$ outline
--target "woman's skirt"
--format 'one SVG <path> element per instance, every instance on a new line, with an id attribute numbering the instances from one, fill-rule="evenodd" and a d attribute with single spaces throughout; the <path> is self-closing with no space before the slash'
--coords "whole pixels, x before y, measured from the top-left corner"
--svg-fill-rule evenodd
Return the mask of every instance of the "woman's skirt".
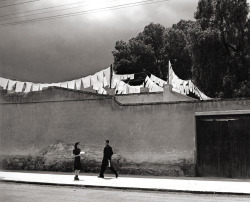
<path id="1" fill-rule="evenodd" d="M 82 168 L 80 160 L 80 157 L 75 157 L 74 166 L 74 170 L 81 170 Z"/>

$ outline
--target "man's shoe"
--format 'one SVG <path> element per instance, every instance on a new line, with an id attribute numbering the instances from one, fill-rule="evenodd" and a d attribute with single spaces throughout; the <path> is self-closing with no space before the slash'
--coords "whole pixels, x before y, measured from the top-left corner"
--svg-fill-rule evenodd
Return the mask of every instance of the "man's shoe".
<path id="1" fill-rule="evenodd" d="M 75 177 L 74 180 L 79 180 L 79 178 L 77 177 Z"/>
<path id="2" fill-rule="evenodd" d="M 115 176 L 116 174 L 116 178 L 118 178 L 118 172 L 116 172 Z"/>
<path id="3" fill-rule="evenodd" d="M 104 178 L 104 176 L 100 176 L 99 174 L 98 178 Z"/>

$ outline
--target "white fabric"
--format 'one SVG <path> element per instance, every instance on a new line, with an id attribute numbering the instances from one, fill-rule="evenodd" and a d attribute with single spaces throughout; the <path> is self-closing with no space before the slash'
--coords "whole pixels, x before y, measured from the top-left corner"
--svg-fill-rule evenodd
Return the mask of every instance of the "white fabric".
<path id="1" fill-rule="evenodd" d="M 29 93 L 31 90 L 33 83 L 31 82 L 25 82 L 25 88 L 24 92 L 27 93 Z"/>
<path id="2" fill-rule="evenodd" d="M 83 88 L 87 88 L 91 86 L 90 78 L 92 77 L 88 76 L 86 77 L 85 77 L 81 79 L 83 84 Z"/>
<path id="3" fill-rule="evenodd" d="M 189 94 L 189 81 L 184 81 L 183 85 L 184 89 L 184 92 L 186 95 Z"/>
<path id="4" fill-rule="evenodd" d="M 192 81 L 190 79 L 189 82 L 189 90 L 190 92 L 194 92 L 194 85 Z"/>
<path id="5" fill-rule="evenodd" d="M 141 86 L 134 86 L 134 93 L 140 93 Z"/>
<path id="6" fill-rule="evenodd" d="M 7 79 L 0 77 L 0 86 L 4 89 L 6 89 L 8 84 L 8 79 Z"/>
<path id="7" fill-rule="evenodd" d="M 116 80 L 120 81 L 121 80 L 120 75 L 114 74 L 113 73 L 112 80 Z"/>
<path id="8" fill-rule="evenodd" d="M 174 72 L 170 63 L 169 64 L 169 81 L 170 83 L 173 87 L 173 91 L 178 92 L 185 95 L 189 94 L 189 92 L 192 92 L 198 97 L 202 100 L 206 100 L 211 99 L 211 98 L 207 96 L 196 87 L 191 80 L 183 80 L 178 77 Z"/>
<path id="9" fill-rule="evenodd" d="M 128 93 L 130 94 L 135 93 L 135 88 L 132 87 L 134 86 L 129 86 L 128 89 Z"/>
<path id="10" fill-rule="evenodd" d="M 51 87 L 55 86 L 51 83 L 52 84 L 47 84 L 46 83 L 47 87 Z"/>
<path id="11" fill-rule="evenodd" d="M 111 69 L 110 71 L 110 67 L 107 68 L 103 70 L 104 75 L 106 78 L 108 85 L 110 85 L 110 75 L 111 77 L 110 73 Z"/>
<path id="12" fill-rule="evenodd" d="M 119 83 L 119 80 L 115 78 L 112 79 L 111 88 L 116 88 L 118 83 Z"/>
<path id="13" fill-rule="evenodd" d="M 96 73 L 95 75 L 90 76 L 90 85 L 92 85 L 92 86 L 98 81 Z"/>
<path id="14" fill-rule="evenodd" d="M 118 85 L 117 86 L 117 90 L 122 92 L 123 91 L 125 87 L 125 83 L 123 81 L 119 81 Z"/>
<path id="15" fill-rule="evenodd" d="M 100 71 L 96 73 L 98 81 L 102 83 L 103 83 L 103 79 L 104 75 L 103 71 Z"/>
<path id="16" fill-rule="evenodd" d="M 10 80 L 9 80 L 7 89 L 8 91 L 13 90 L 15 90 L 16 81 Z"/>
<path id="17" fill-rule="evenodd" d="M 68 86 L 68 89 L 75 89 L 75 81 L 74 80 L 72 81 L 67 82 Z"/>
<path id="18" fill-rule="evenodd" d="M 104 88 L 103 94 L 105 94 L 106 96 L 107 92 Z"/>
<path id="19" fill-rule="evenodd" d="M 120 75 L 116 74 L 113 74 L 113 78 L 111 79 L 123 80 L 127 80 L 129 77 L 131 80 L 134 79 L 134 74 L 124 74 Z"/>
<path id="20" fill-rule="evenodd" d="M 15 92 L 22 92 L 23 91 L 24 83 L 24 82 L 17 81 L 16 86 Z"/>
<path id="21" fill-rule="evenodd" d="M 106 76 L 104 76 L 103 79 L 103 87 L 109 86 Z"/>
<path id="22" fill-rule="evenodd" d="M 128 92 L 128 85 L 125 83 L 123 87 L 123 89 L 121 93 L 123 94 L 127 94 Z"/>
<path id="23" fill-rule="evenodd" d="M 52 86 L 59 87 L 60 87 L 60 83 L 52 83 Z"/>
<path id="24" fill-rule="evenodd" d="M 40 84 L 39 89 L 39 90 L 43 90 L 44 88 L 48 88 L 49 84 Z"/>
<path id="25" fill-rule="evenodd" d="M 97 82 L 93 85 L 93 89 L 97 91 L 101 88 L 102 88 L 102 83 L 101 82 Z"/>
<path id="26" fill-rule="evenodd" d="M 128 79 L 128 75 L 122 75 L 120 76 L 121 80 L 127 80 Z"/>
<path id="27" fill-rule="evenodd" d="M 145 80 L 146 84 L 145 86 L 148 88 L 149 88 L 149 92 L 163 92 L 163 88 L 154 83 L 151 79 L 147 76 Z"/>
<path id="28" fill-rule="evenodd" d="M 39 91 L 40 89 L 40 84 L 32 84 L 32 86 L 31 90 L 34 91 Z"/>
<path id="29" fill-rule="evenodd" d="M 100 87 L 98 90 L 98 94 L 103 94 L 105 90 L 104 88 Z"/>
<path id="30" fill-rule="evenodd" d="M 131 79 L 129 80 L 133 80 L 134 78 L 134 74 L 130 74 L 129 78 Z"/>
<path id="31" fill-rule="evenodd" d="M 60 87 L 64 88 L 68 88 L 68 86 L 67 82 L 62 82 L 61 84 L 60 82 Z"/>
<path id="32" fill-rule="evenodd" d="M 80 79 L 76 80 L 75 79 L 76 90 L 81 90 L 81 86 L 82 80 Z"/>

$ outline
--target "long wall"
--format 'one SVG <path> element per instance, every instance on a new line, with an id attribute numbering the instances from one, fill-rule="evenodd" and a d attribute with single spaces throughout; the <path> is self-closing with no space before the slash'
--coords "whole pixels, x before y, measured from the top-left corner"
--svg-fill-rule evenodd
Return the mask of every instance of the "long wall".
<path id="1" fill-rule="evenodd" d="M 117 102 L 114 97 L 108 96 L 99 96 L 92 94 L 83 94 L 79 97 L 69 96 L 72 92 L 59 89 L 50 89 L 47 93 L 51 95 L 61 95 L 51 99 L 41 99 L 41 92 L 33 94 L 27 97 L 10 95 L 2 95 L 0 102 L 0 151 L 2 156 L 10 155 L 35 155 L 48 146 L 56 142 L 62 142 L 73 145 L 74 142 L 80 141 L 84 147 L 88 150 L 94 149 L 102 152 L 104 140 L 109 139 L 115 152 L 120 155 L 121 159 L 120 169 L 130 173 L 137 173 L 138 169 L 142 171 L 146 169 L 145 173 L 153 174 L 172 175 L 195 175 L 196 148 L 195 141 L 195 112 L 212 111 L 239 110 L 250 109 L 250 99 L 225 100 L 209 101 L 204 102 L 196 101 L 164 103 L 131 104 Z M 91 160 L 100 163 L 101 158 Z"/>

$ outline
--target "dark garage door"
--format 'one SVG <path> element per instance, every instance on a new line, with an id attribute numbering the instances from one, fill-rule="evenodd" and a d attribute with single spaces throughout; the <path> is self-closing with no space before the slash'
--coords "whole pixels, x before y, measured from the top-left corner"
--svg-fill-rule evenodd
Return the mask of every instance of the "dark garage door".
<path id="1" fill-rule="evenodd" d="M 250 178 L 250 115 L 246 116 L 204 116 L 196 118 L 197 140 L 197 168 L 198 176 L 228 177 L 229 178 Z"/>

